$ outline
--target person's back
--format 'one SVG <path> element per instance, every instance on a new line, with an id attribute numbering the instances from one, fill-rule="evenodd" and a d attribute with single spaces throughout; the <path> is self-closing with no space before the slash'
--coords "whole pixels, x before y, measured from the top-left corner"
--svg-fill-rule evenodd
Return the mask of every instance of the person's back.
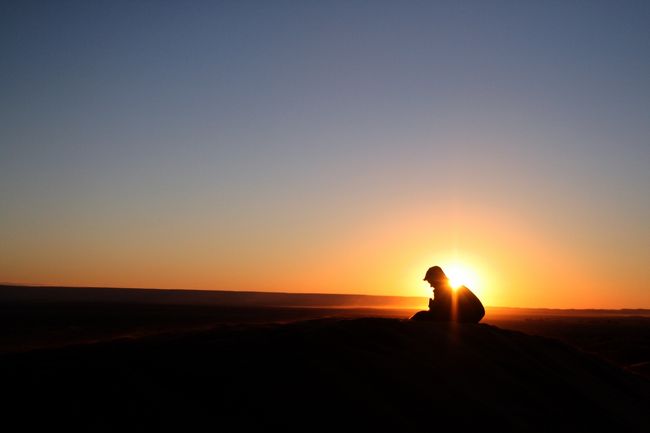
<path id="1" fill-rule="evenodd" d="M 455 290 L 454 296 L 456 297 L 457 321 L 462 322 L 466 322 L 477 323 L 484 317 L 485 313 L 484 307 L 478 297 L 465 286 L 462 286 Z"/>

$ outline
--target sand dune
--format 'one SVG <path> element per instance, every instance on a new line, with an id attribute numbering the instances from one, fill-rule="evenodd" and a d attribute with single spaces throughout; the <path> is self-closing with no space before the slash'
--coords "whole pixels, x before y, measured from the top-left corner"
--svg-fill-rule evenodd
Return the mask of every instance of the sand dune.
<path id="1" fill-rule="evenodd" d="M 648 381 L 555 340 L 532 336 L 487 325 L 458 325 L 409 322 L 405 320 L 372 318 L 307 320 L 288 324 L 226 325 L 208 331 L 159 335 L 154 337 L 3 355 L 1 368 L 5 394 L 12 396 L 5 413 L 20 419 L 25 427 L 64 426 L 69 429 L 108 431 L 141 429 L 165 431 L 210 430 L 233 431 L 290 431 L 359 430 L 408 431 L 650 431 L 647 409 L 650 398 L 650 387 Z"/>

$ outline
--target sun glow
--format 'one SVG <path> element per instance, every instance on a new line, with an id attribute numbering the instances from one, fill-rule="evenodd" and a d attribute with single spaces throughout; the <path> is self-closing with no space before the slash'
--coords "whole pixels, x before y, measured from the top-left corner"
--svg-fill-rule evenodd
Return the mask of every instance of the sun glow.
<path id="1" fill-rule="evenodd" d="M 458 264 L 453 264 L 445 267 L 443 269 L 449 279 L 450 284 L 453 289 L 458 289 L 462 286 L 466 286 L 473 290 L 478 284 L 478 278 L 475 272 L 468 268 L 462 265 Z"/>

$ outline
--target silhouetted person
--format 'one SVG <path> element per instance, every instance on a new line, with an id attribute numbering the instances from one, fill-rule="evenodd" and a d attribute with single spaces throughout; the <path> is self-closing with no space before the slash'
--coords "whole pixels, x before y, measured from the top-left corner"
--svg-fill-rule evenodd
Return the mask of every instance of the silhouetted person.
<path id="1" fill-rule="evenodd" d="M 424 278 L 433 288 L 434 299 L 429 299 L 429 310 L 416 313 L 410 320 L 435 321 L 451 321 L 477 323 L 484 317 L 485 311 L 481 301 L 467 287 L 462 286 L 455 290 L 451 286 L 448 278 L 442 269 L 437 266 L 429 268 Z"/>

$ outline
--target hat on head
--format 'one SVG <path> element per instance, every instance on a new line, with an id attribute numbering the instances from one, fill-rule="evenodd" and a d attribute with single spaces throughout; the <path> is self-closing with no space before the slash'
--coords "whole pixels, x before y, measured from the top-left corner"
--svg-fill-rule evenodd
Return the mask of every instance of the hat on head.
<path id="1" fill-rule="evenodd" d="M 438 266 L 435 266 L 428 269 L 424 278 L 424 281 L 444 281 L 448 279 L 448 278 L 442 269 Z"/>

